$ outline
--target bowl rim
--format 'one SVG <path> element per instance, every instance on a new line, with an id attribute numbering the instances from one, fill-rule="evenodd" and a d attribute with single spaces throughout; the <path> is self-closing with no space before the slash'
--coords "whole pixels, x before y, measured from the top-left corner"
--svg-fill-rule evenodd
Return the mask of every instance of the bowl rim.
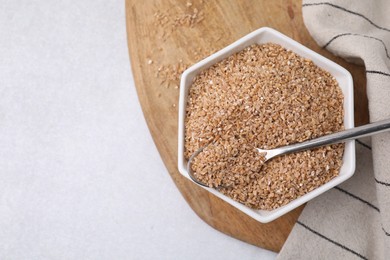
<path id="1" fill-rule="evenodd" d="M 300 56 L 309 56 L 309 59 L 314 59 L 328 65 L 341 73 L 346 81 L 345 93 L 343 90 L 344 100 L 344 125 L 345 129 L 354 128 L 353 85 L 353 80 L 351 74 L 346 69 L 285 35 L 269 27 L 263 27 L 248 34 L 213 54 L 196 63 L 184 71 L 181 77 L 180 86 L 179 111 L 178 138 L 178 168 L 181 175 L 191 180 L 188 175 L 184 155 L 185 113 L 188 91 L 191 85 L 187 81 L 191 74 L 212 65 L 225 58 L 224 55 L 230 55 L 238 51 L 233 50 L 244 45 L 264 33 L 268 33 L 293 46 L 300 51 Z M 346 141 L 343 158 L 343 167 L 347 167 L 345 175 L 338 175 L 330 181 L 281 207 L 271 211 L 259 210 L 255 210 L 235 201 L 212 188 L 202 187 L 256 220 L 263 223 L 268 223 L 296 208 L 348 179 L 354 174 L 356 162 L 355 153 L 355 140 Z M 269 212 L 264 216 L 258 212 Z"/>

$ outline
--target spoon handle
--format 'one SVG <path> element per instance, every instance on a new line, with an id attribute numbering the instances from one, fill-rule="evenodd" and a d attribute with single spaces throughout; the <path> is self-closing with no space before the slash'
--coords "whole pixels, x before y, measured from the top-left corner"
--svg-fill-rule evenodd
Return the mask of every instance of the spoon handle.
<path id="1" fill-rule="evenodd" d="M 280 155 L 305 150 L 331 144 L 339 143 L 348 140 L 356 139 L 365 136 L 369 136 L 390 130 L 390 119 L 384 120 L 349 129 L 327 135 L 307 141 L 286 146 L 282 147 L 276 148 Z"/>

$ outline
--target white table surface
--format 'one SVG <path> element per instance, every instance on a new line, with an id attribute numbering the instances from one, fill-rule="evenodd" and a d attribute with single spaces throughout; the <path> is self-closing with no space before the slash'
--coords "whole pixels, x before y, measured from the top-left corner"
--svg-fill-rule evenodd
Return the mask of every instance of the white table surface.
<path id="1" fill-rule="evenodd" d="M 275 259 L 275 254 L 233 239 L 213 229 L 198 218 L 186 203 L 172 182 L 159 156 L 148 131 L 137 99 L 131 73 L 126 41 L 124 1 L 40 1 L 0 0 L 0 259 L 253 259 Z"/>

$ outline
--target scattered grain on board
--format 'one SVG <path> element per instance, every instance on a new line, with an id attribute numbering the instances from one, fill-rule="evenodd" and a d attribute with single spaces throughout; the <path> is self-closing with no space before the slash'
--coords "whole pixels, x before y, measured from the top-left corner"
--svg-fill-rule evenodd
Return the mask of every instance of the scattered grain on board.
<path id="1" fill-rule="evenodd" d="M 182 28 L 182 30 L 190 30 L 203 21 L 205 17 L 204 6 L 204 2 L 201 0 L 199 1 L 189 1 L 185 3 L 185 8 L 172 8 L 165 10 L 156 9 L 153 16 L 153 26 L 151 26 L 154 30 L 153 35 L 158 39 L 160 43 L 164 43 L 174 32 L 179 32 L 177 28 Z M 210 48 L 204 50 L 201 46 L 192 48 L 188 50 L 189 63 L 181 61 L 174 64 L 162 64 L 157 60 L 164 60 L 164 57 L 156 57 L 161 55 L 165 49 L 161 46 L 152 50 L 156 53 L 153 60 L 149 59 L 147 64 L 152 65 L 152 67 L 155 71 L 155 76 L 160 80 L 160 84 L 166 88 L 174 85 L 174 89 L 179 89 L 180 76 L 188 66 L 210 55 L 216 51 Z M 219 36 L 218 40 L 223 36 Z"/>
<path id="2" fill-rule="evenodd" d="M 157 10 L 154 14 L 154 23 L 155 27 L 164 27 L 167 29 L 166 32 L 171 33 L 179 27 L 193 27 L 204 19 L 203 3 L 201 0 L 196 6 L 191 2 L 186 2 L 186 9 L 182 10 L 182 9 L 173 8 L 166 10 Z"/>
<path id="3" fill-rule="evenodd" d="M 174 65 L 172 64 L 164 65 L 160 65 L 157 70 L 156 75 L 156 77 L 160 79 L 162 81 L 159 83 L 167 88 L 169 88 L 170 86 L 174 86 L 176 90 L 178 87 L 181 75 L 187 68 L 189 64 L 186 64 L 181 61 Z"/>
<path id="4" fill-rule="evenodd" d="M 336 80 L 327 72 L 316 66 L 313 62 L 275 44 L 267 43 L 248 47 L 201 72 L 194 80 L 190 89 L 186 111 L 185 130 L 185 155 L 187 159 L 200 148 L 210 144 L 214 145 L 194 162 L 193 169 L 197 177 L 213 187 L 219 186 L 219 191 L 234 199 L 252 208 L 270 210 L 280 207 L 322 185 L 338 175 L 341 166 L 344 144 L 331 145 L 275 158 L 261 165 L 259 158 L 250 148 L 256 147 L 270 149 L 306 140 L 342 130 L 343 126 L 343 96 Z"/>
<path id="5" fill-rule="evenodd" d="M 180 78 L 183 72 L 189 67 L 189 63 L 184 63 L 183 60 L 179 60 L 176 64 L 167 64 L 155 66 L 155 76 L 160 80 L 160 84 L 168 89 L 170 86 L 174 86 L 175 89 L 179 89 L 180 82 Z M 200 47 L 190 51 L 190 55 L 196 62 L 210 55 L 216 51 L 212 50 L 206 51 Z M 156 64 L 153 61 L 152 64 Z"/>

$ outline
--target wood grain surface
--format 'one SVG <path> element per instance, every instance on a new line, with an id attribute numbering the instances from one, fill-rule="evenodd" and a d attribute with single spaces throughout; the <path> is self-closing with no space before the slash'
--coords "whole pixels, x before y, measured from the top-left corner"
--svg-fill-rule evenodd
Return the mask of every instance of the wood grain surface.
<path id="1" fill-rule="evenodd" d="M 142 1 L 126 0 L 126 18 L 129 52 L 136 88 L 145 118 L 155 143 L 172 179 L 187 202 L 200 218 L 219 231 L 251 244 L 277 252 L 281 249 L 303 208 L 303 206 L 268 224 L 261 224 L 181 176 L 177 168 L 177 141 L 178 119 L 177 105 L 179 97 L 179 74 L 186 67 L 233 42 L 243 36 L 263 26 L 271 27 L 287 35 L 306 46 L 345 67 L 352 73 L 354 79 L 355 103 L 355 124 L 360 125 L 368 122 L 367 101 L 365 93 L 365 78 L 364 67 L 349 64 L 317 45 L 304 26 L 301 10 L 301 1 L 289 0 L 262 1 L 256 0 L 235 1 L 231 0 L 210 1 L 192 0 L 148 0 Z"/>

